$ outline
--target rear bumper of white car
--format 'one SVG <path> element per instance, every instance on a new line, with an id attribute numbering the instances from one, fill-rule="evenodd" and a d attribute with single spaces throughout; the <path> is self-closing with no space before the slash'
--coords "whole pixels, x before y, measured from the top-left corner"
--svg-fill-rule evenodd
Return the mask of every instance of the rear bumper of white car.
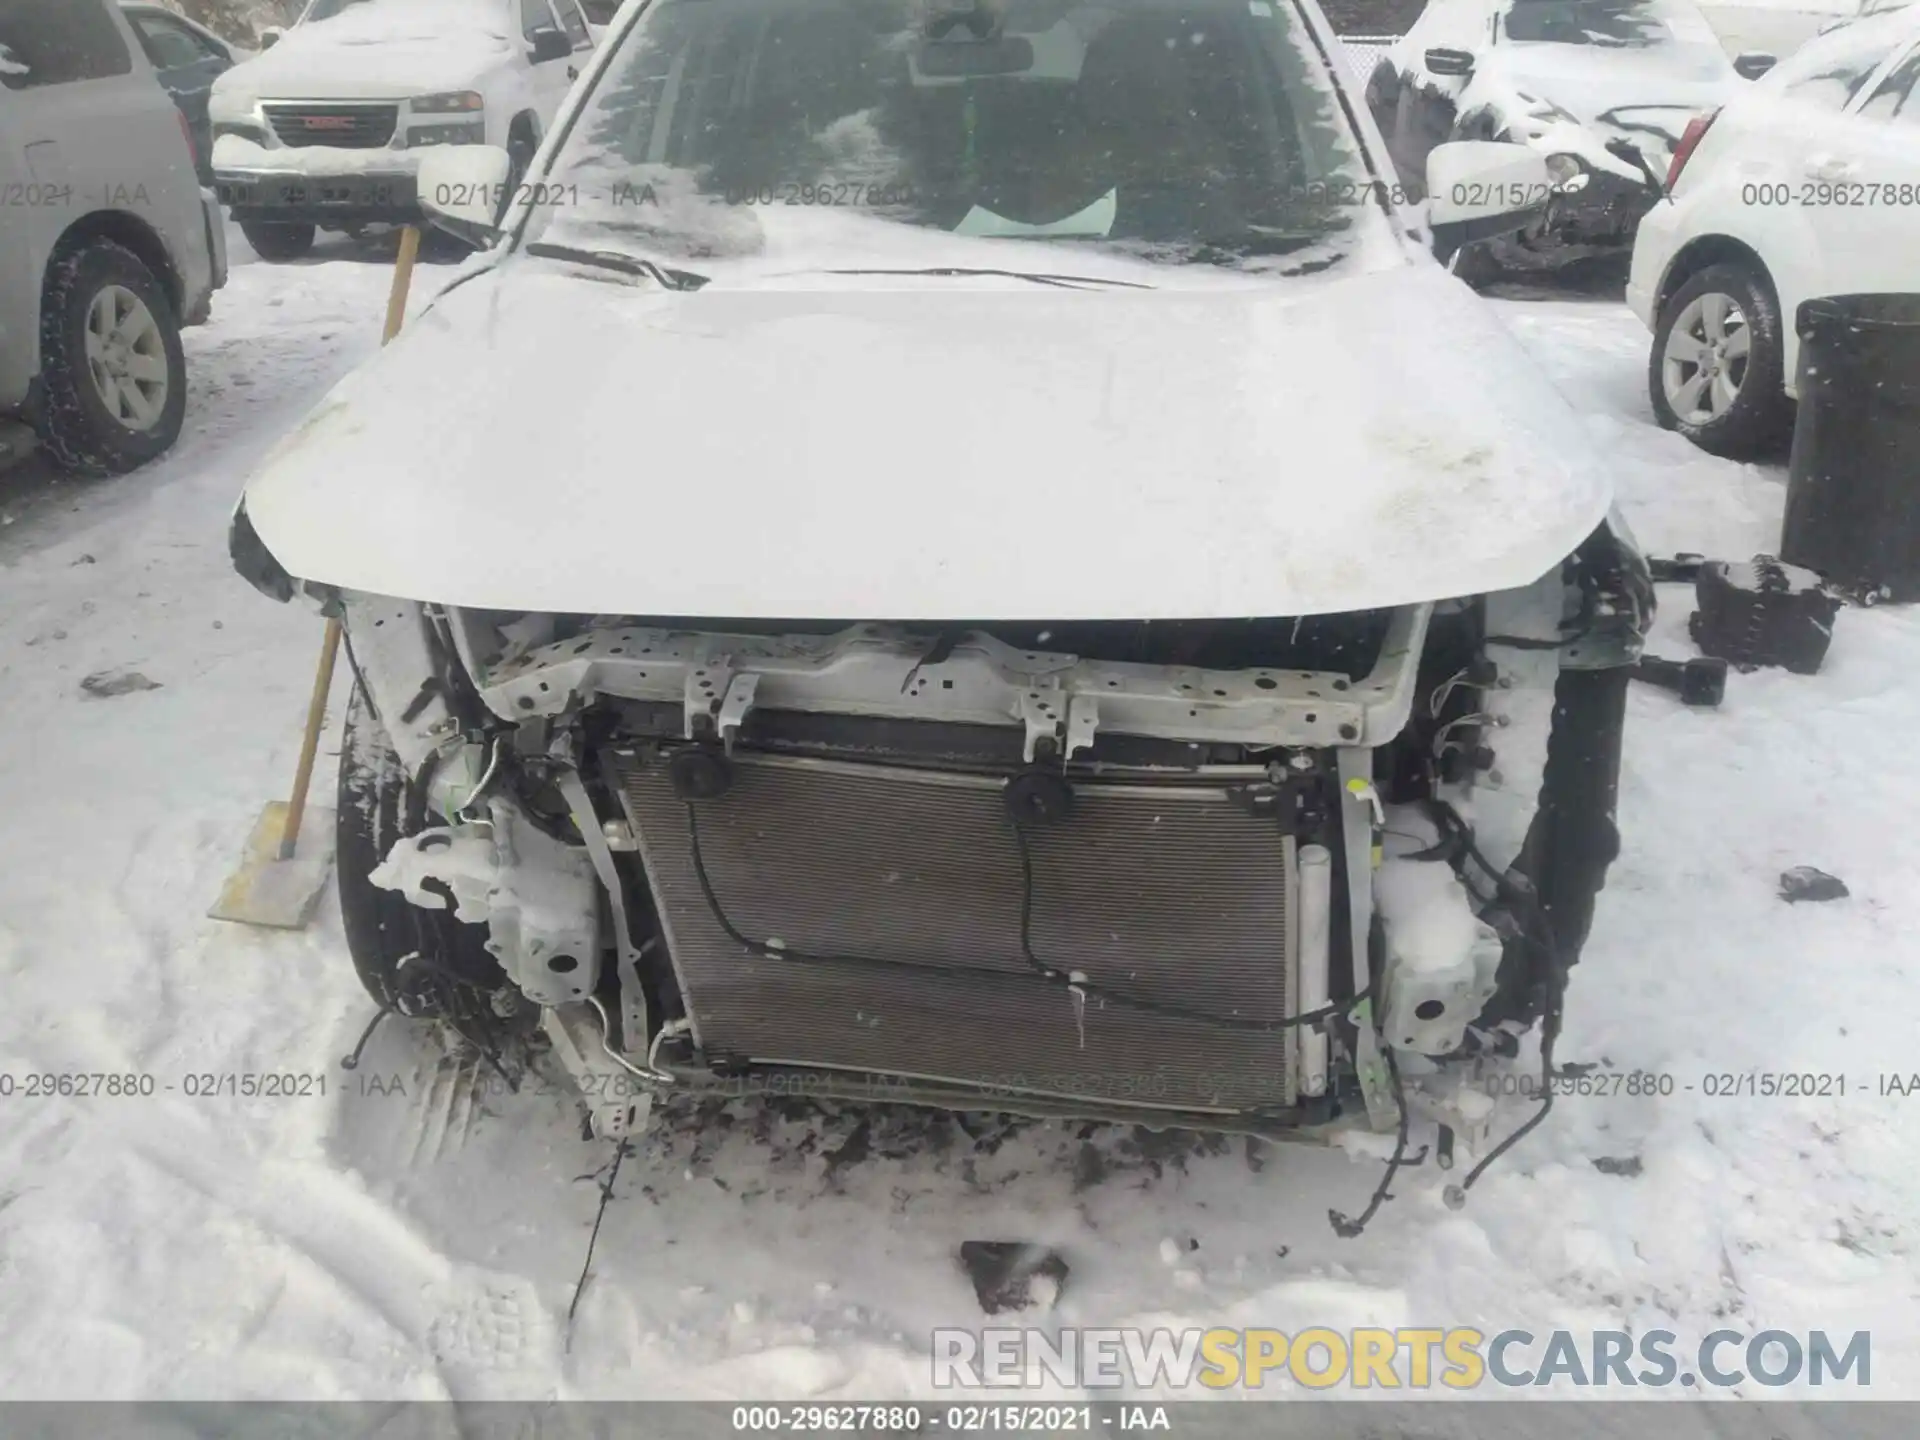
<path id="1" fill-rule="evenodd" d="M 1679 245 L 1680 208 L 1672 203 L 1660 203 L 1653 206 L 1642 218 L 1634 240 L 1629 276 L 1625 290 L 1626 304 L 1650 331 L 1656 326 L 1660 287 Z"/>
<path id="2" fill-rule="evenodd" d="M 201 191 L 203 213 L 205 218 L 211 265 L 211 288 L 216 290 L 224 287 L 230 274 L 224 220 L 215 191 L 203 187 Z"/>
<path id="3" fill-rule="evenodd" d="M 183 281 L 179 319 L 183 326 L 203 325 L 210 318 L 213 293 L 225 285 L 228 277 L 228 255 L 225 240 L 225 222 L 213 192 L 202 186 L 197 192 L 199 203 L 199 223 L 197 235 L 188 230 L 184 212 L 179 230 L 180 246 L 176 255 Z"/>
<path id="4" fill-rule="evenodd" d="M 1605 256 L 1617 256 L 1631 244 L 1637 227 L 1657 199 L 1643 182 L 1590 169 L 1583 187 L 1571 193 L 1555 193 L 1541 218 L 1516 235 L 1494 243 L 1491 248 L 1504 266 L 1517 271 L 1554 269 L 1567 263 Z"/>

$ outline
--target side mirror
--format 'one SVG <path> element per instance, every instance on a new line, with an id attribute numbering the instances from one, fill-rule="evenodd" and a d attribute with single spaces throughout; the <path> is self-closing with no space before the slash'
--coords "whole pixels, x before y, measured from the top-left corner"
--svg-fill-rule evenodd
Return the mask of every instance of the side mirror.
<path id="1" fill-rule="evenodd" d="M 1545 206 L 1556 185 L 1545 155 L 1521 144 L 1491 141 L 1459 141 L 1440 144 L 1429 153 L 1427 163 L 1428 223 L 1434 237 L 1436 254 L 1446 259 L 1463 245 L 1523 229 Z"/>
<path id="2" fill-rule="evenodd" d="M 569 58 L 572 54 L 572 43 L 562 30 L 550 26 L 543 26 L 534 30 L 529 37 L 529 59 L 534 65 Z"/>
<path id="3" fill-rule="evenodd" d="M 1777 64 L 1777 56 L 1763 52 L 1743 52 L 1735 57 L 1732 63 L 1736 74 L 1747 80 L 1755 80 L 1769 72 Z"/>
<path id="4" fill-rule="evenodd" d="M 1424 63 L 1429 72 L 1437 76 L 1466 76 L 1472 74 L 1474 67 L 1474 58 L 1470 51 L 1437 47 L 1424 51 Z"/>
<path id="5" fill-rule="evenodd" d="M 479 246 L 487 246 L 500 234 L 496 221 L 506 199 L 512 161 L 505 148 L 486 145 L 442 146 L 424 148 L 416 177 L 418 203 L 430 223 L 464 241 Z"/>
<path id="6" fill-rule="evenodd" d="M 285 31 L 282 27 L 274 26 L 268 26 L 261 31 L 259 37 L 259 49 L 263 52 L 278 43 L 284 36 Z"/>

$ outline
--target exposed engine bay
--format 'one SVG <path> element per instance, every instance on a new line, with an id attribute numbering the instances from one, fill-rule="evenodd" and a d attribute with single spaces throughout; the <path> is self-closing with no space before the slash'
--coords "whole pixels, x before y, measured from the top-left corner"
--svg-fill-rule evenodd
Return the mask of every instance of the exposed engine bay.
<path id="1" fill-rule="evenodd" d="M 362 977 L 389 1008 L 469 1026 L 532 1016 L 581 1083 L 598 1133 L 628 1134 L 659 1088 L 776 1085 L 807 1093 L 1286 1135 L 1351 1122 L 1400 1133 L 1421 1116 L 1480 1150 L 1493 1110 L 1473 1067 L 1512 1060 L 1535 1021 L 1557 1030 L 1559 999 L 1616 843 L 1612 815 L 1626 677 L 1652 613 L 1645 568 L 1623 532 L 1605 524 L 1565 565 L 1525 590 L 1354 614 L 1213 621 L 936 624 L 503 614 L 335 592 L 359 689 L 342 766 L 342 908 Z M 349 895 L 356 856 L 367 860 L 363 897 Z"/>

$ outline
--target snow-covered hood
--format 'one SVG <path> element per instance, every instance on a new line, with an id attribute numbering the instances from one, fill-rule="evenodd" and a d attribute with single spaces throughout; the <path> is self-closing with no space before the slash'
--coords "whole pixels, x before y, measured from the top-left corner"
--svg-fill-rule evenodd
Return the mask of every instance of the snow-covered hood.
<path id="1" fill-rule="evenodd" d="M 1584 122 L 1625 107 L 1679 107 L 1695 113 L 1722 103 L 1743 81 L 1735 74 L 1723 49 L 1713 44 L 1666 45 L 1639 49 L 1545 44 L 1512 44 L 1489 52 L 1482 67 L 1512 88 L 1549 100 Z"/>
<path id="2" fill-rule="evenodd" d="M 275 46 L 225 72 L 214 84 L 213 106 L 221 114 L 245 112 L 261 99 L 394 99 L 481 86 L 487 75 L 511 61 L 510 39 L 489 26 L 491 12 L 468 6 L 442 8 L 424 5 L 398 11 L 405 23 L 372 23 L 386 18 L 385 12 L 364 16 L 352 9 L 330 20 L 293 26 Z M 461 25 L 435 24 L 457 14 L 465 19 Z"/>
<path id="3" fill-rule="evenodd" d="M 1599 168 L 1637 175 L 1604 152 L 1605 141 L 1623 137 L 1637 144 L 1659 174 L 1690 118 L 1723 105 L 1745 82 L 1734 72 L 1724 51 L 1716 44 L 1687 44 L 1618 49 L 1554 44 L 1512 44 L 1488 51 L 1461 100 L 1462 113 L 1481 104 L 1493 104 L 1517 134 L 1540 148 L 1572 150 Z M 1567 121 L 1530 102 L 1546 102 L 1592 133 L 1592 141 L 1567 134 Z"/>
<path id="4" fill-rule="evenodd" d="M 753 617 L 940 619 L 1186 618 L 1337 612 L 1526 585 L 1560 561 L 1605 515 L 1612 487 L 1568 407 L 1482 300 L 1425 260 L 1340 281 L 1146 292 L 992 288 L 934 280 L 876 291 L 722 287 L 682 293 L 586 279 L 548 261 L 514 258 L 450 291 L 343 384 L 263 464 L 244 501 L 265 546 L 297 578 L 401 597 L 507 610 Z"/>

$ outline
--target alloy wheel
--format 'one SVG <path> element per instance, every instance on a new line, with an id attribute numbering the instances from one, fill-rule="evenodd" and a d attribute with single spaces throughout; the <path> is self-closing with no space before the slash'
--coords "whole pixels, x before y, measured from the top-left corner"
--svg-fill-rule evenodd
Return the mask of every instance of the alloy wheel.
<path id="1" fill-rule="evenodd" d="M 1724 293 L 1710 292 L 1699 295 L 1684 307 L 1669 329 L 1662 351 L 1661 382 L 1667 402 L 1681 423 L 1699 426 L 1721 418 L 1736 401 L 1745 378 L 1752 340 L 1750 323 L 1734 298 Z"/>
<path id="2" fill-rule="evenodd" d="M 134 291 L 121 285 L 106 285 L 96 295 L 86 314 L 85 353 L 91 380 L 109 415 L 128 430 L 143 431 L 153 428 L 165 413 L 172 381 L 162 330 L 148 306 Z"/>

